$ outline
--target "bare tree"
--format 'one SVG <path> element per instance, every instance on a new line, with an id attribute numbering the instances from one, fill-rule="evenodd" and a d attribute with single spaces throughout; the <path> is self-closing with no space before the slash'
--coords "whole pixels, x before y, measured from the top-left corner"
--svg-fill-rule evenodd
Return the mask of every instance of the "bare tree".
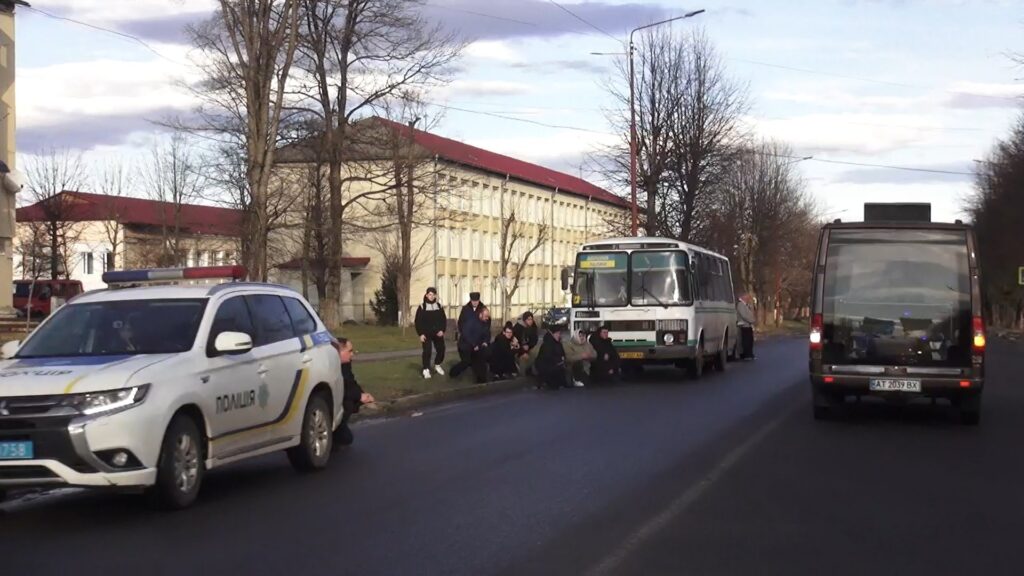
<path id="1" fill-rule="evenodd" d="M 713 204 L 714 181 L 720 177 L 731 156 L 747 140 L 739 121 L 748 108 L 746 89 L 730 79 L 706 34 L 700 30 L 681 33 L 663 28 L 649 30 L 641 36 L 636 54 L 635 106 L 636 110 L 638 201 L 646 212 L 643 224 L 648 236 L 662 235 L 686 241 L 701 240 L 700 212 Z M 630 171 L 629 147 L 630 131 L 629 91 L 620 87 L 629 85 L 629 66 L 625 60 L 619 62 L 617 75 L 607 86 L 618 104 L 608 115 L 611 126 L 624 137 L 621 141 L 600 153 L 597 158 L 602 174 L 622 189 L 629 185 Z"/>
<path id="2" fill-rule="evenodd" d="M 499 271 L 502 290 L 502 318 L 511 318 L 510 307 L 512 299 L 519 290 L 522 277 L 529 265 L 534 253 L 541 249 L 548 240 L 551 232 L 547 223 L 533 224 L 526 221 L 523 217 L 523 208 L 516 198 L 505 198 L 506 194 L 503 189 L 501 203 L 502 212 L 500 222 L 499 253 Z"/>
<path id="3" fill-rule="evenodd" d="M 210 133 L 223 144 L 235 145 L 243 151 L 245 182 L 242 205 L 247 213 L 245 236 L 248 240 L 242 244 L 242 259 L 253 277 L 266 281 L 268 270 L 267 240 L 270 227 L 269 198 L 275 154 L 279 143 L 279 134 L 292 65 L 298 43 L 301 0 L 219 0 L 219 9 L 210 21 L 187 29 L 200 55 L 197 62 L 206 79 L 193 90 L 203 103 L 198 110 L 200 121 L 191 129 L 199 133 Z"/>
<path id="4" fill-rule="evenodd" d="M 163 267 L 185 265 L 183 254 L 188 254 L 185 242 L 187 234 L 182 217 L 183 206 L 193 203 L 201 196 L 205 183 L 205 178 L 189 145 L 188 141 L 182 133 L 174 133 L 168 141 L 154 146 L 149 162 L 144 171 L 144 181 L 151 199 L 164 203 L 161 207 L 160 245 L 155 264 Z"/>
<path id="5" fill-rule="evenodd" d="M 741 151 L 729 165 L 717 196 L 709 226 L 709 244 L 731 258 L 736 272 L 734 280 L 742 291 L 749 292 L 759 298 L 762 323 L 776 306 L 784 284 L 810 283 L 810 268 L 802 268 L 810 249 L 813 258 L 814 243 L 803 242 L 816 221 L 815 209 L 794 169 L 789 148 L 782 144 L 768 141 Z"/>
<path id="6" fill-rule="evenodd" d="M 339 324 L 341 261 L 343 253 L 345 209 L 343 194 L 346 183 L 343 168 L 351 159 L 349 153 L 357 137 L 348 130 L 354 119 L 372 112 L 392 100 L 406 98 L 447 80 L 451 64 L 461 51 L 463 45 L 438 25 L 431 25 L 419 14 L 424 0 L 304 0 L 303 27 L 298 64 L 308 77 L 299 89 L 303 109 L 311 115 L 319 129 L 319 137 L 312 140 L 316 147 L 316 157 L 327 173 L 327 215 L 330 225 L 326 245 L 327 256 L 325 264 L 326 297 L 321 306 L 321 314 L 328 325 Z"/>
<path id="7" fill-rule="evenodd" d="M 108 213 L 103 223 L 105 240 L 109 248 L 104 265 L 105 269 L 112 270 L 116 268 L 119 255 L 121 254 L 125 241 L 125 231 L 123 223 L 125 207 L 122 199 L 130 195 L 134 188 L 136 175 L 133 168 L 122 162 L 113 161 L 103 166 L 97 178 L 97 186 L 99 192 L 111 198 L 108 204 Z"/>
<path id="8" fill-rule="evenodd" d="M 748 138 L 739 121 L 748 109 L 747 89 L 731 80 L 726 74 L 721 60 L 703 30 L 697 29 L 682 37 L 671 52 L 676 76 L 673 83 L 678 89 L 677 103 L 671 116 L 668 170 L 670 175 L 668 188 L 674 193 L 674 202 L 666 202 L 666 229 L 673 238 L 689 242 L 702 242 L 708 232 L 700 228 L 709 210 L 714 204 L 715 185 L 724 177 L 731 159 Z"/>
<path id="9" fill-rule="evenodd" d="M 971 216 L 979 244 L 978 254 L 986 277 L 986 302 L 991 322 L 998 327 L 1024 330 L 1024 286 L 1019 285 L 1020 247 L 1019 237 L 1021 218 L 1024 210 L 1024 115 L 1018 117 L 1008 137 L 995 144 L 984 162 L 978 164 L 974 193 L 966 200 L 965 209 Z"/>
<path id="10" fill-rule="evenodd" d="M 28 179 L 28 196 L 38 207 L 42 216 L 38 224 L 46 238 L 50 278 L 67 278 L 71 267 L 71 252 L 81 232 L 81 223 L 75 219 L 75 202 L 73 197 L 61 192 L 68 191 L 77 191 L 85 186 L 87 178 L 81 155 L 70 151 L 53 149 L 29 158 L 26 172 Z"/>

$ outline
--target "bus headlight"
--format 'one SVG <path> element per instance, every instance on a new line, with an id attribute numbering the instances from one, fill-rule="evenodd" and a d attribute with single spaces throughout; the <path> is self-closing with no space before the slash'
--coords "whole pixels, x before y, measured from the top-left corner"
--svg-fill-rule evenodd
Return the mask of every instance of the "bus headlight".
<path id="1" fill-rule="evenodd" d="M 670 333 L 666 333 L 663 337 L 663 341 L 665 345 L 671 345 L 675 342 L 675 338 L 674 334 Z"/>

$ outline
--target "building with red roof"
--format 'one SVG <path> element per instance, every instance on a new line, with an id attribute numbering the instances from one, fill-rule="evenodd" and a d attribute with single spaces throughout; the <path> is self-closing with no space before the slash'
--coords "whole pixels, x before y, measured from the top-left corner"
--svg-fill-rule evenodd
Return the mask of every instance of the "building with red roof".
<path id="1" fill-rule="evenodd" d="M 16 216 L 18 230 L 15 251 L 15 278 L 50 278 L 52 261 L 56 260 L 60 276 L 81 280 L 86 290 L 104 286 L 100 278 L 104 270 L 185 265 L 211 265 L 235 263 L 244 223 L 244 212 L 236 209 L 194 204 L 180 204 L 123 196 L 113 196 L 75 191 L 64 191 L 45 199 L 17 209 Z M 52 236 L 58 236 L 57 258 L 52 257 Z"/>
<path id="2" fill-rule="evenodd" d="M 402 319 L 410 321 L 426 287 L 433 286 L 452 313 L 468 299 L 469 292 L 479 292 L 496 315 L 501 317 L 502 302 L 518 274 L 520 284 L 506 304 L 511 314 L 566 304 L 567 296 L 560 286 L 561 269 L 572 266 L 577 248 L 587 241 L 616 234 L 628 220 L 629 202 L 584 179 L 375 116 L 349 126 L 342 146 L 345 159 L 343 201 L 354 204 L 346 208 L 345 256 L 352 259 L 343 274 L 342 313 L 346 318 L 373 321 L 368 304 L 380 286 L 387 252 L 394 250 L 398 236 L 395 187 L 412 184 L 414 191 L 411 244 L 414 262 L 408 309 Z M 285 147 L 278 152 L 279 170 L 314 174 L 320 155 L 315 139 Z M 303 266 L 300 258 L 278 268 L 298 284 L 297 270 L 316 268 L 312 261 Z M 513 214 L 522 237 L 514 247 L 501 233 Z M 502 254 L 513 254 L 503 259 L 510 263 L 502 269 Z M 308 176 L 296 180 L 309 183 Z"/>

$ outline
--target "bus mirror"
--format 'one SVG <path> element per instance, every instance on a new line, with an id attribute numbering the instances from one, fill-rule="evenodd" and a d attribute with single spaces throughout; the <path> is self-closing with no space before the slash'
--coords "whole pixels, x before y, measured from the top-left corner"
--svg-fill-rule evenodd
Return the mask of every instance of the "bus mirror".
<path id="1" fill-rule="evenodd" d="M 570 272 L 569 268 L 563 267 L 561 270 L 560 278 L 561 284 L 561 290 L 564 292 L 568 291 L 570 282 L 569 281 Z"/>

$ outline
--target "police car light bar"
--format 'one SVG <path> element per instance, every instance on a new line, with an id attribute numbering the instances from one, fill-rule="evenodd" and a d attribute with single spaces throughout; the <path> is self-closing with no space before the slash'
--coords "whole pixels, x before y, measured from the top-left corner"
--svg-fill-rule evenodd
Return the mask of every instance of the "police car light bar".
<path id="1" fill-rule="evenodd" d="M 102 273 L 102 281 L 108 285 L 146 283 L 151 282 L 168 282 L 179 280 L 221 279 L 242 280 L 248 275 L 245 266 L 235 265 L 233 266 L 197 267 L 189 268 L 149 269 L 114 271 Z"/>

